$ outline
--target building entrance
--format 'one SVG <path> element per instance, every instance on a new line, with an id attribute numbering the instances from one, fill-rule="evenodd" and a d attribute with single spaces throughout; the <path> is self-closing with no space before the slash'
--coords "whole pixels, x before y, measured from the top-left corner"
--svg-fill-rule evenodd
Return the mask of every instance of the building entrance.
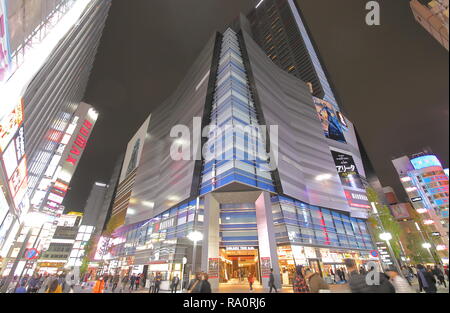
<path id="1" fill-rule="evenodd" d="M 248 279 L 249 275 L 253 275 L 255 284 L 259 284 L 260 280 L 259 255 L 257 247 L 228 247 L 220 249 L 220 278 L 219 282 L 223 284 L 248 285 Z"/>

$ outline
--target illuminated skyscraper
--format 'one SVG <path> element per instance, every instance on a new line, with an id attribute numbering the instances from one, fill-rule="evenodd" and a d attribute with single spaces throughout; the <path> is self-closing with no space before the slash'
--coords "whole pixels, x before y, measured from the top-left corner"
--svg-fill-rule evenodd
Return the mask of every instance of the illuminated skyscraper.
<path id="1" fill-rule="evenodd" d="M 440 162 L 436 156 L 427 152 L 423 152 L 410 156 L 403 156 L 392 161 L 410 201 L 415 209 L 422 217 L 422 222 L 430 231 L 430 235 L 437 232 L 439 234 L 433 238 L 438 251 L 441 251 L 448 263 L 449 225 L 449 180 Z"/>
<path id="2" fill-rule="evenodd" d="M 110 0 L 66 0 L 48 1 L 0 0 L 0 41 L 1 45 L 0 76 L 0 152 L 2 163 L 0 171 L 1 201 L 8 204 L 7 211 L 2 207 L 0 217 L 0 250 L 3 257 L 8 251 L 9 244 L 13 240 L 27 212 L 31 210 L 41 211 L 56 215 L 61 213 L 61 203 L 96 120 L 97 114 L 93 108 L 86 104 L 81 103 L 110 5 Z"/>
<path id="3" fill-rule="evenodd" d="M 364 171 L 352 123 L 342 115 L 338 115 L 334 104 L 313 95 L 305 82 L 285 72 L 272 62 L 253 39 L 245 16 L 240 16 L 239 21 L 222 33 L 217 33 L 210 39 L 173 94 L 152 112 L 128 145 L 112 215 L 120 226 L 113 231 L 105 255 L 106 270 L 112 272 L 154 273 L 161 272 L 163 281 L 169 281 L 172 276 L 192 273 L 200 270 L 208 272 L 213 289 L 220 289 L 220 285 L 238 280 L 239 275 L 255 274 L 257 280 L 265 287 L 272 267 L 278 284 L 289 285 L 296 265 L 308 265 L 328 278 L 331 270 L 346 257 L 355 257 L 360 265 L 371 259 L 369 252 L 374 247 L 366 225 L 370 205 L 365 194 Z M 182 265 L 183 256 L 187 258 L 186 267 Z"/>

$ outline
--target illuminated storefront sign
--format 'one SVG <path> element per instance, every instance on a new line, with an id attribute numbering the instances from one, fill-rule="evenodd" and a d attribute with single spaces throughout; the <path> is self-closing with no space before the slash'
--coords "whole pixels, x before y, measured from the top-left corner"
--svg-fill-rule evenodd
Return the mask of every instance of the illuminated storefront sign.
<path id="1" fill-rule="evenodd" d="M 27 177 L 27 168 L 26 157 L 24 157 L 12 175 L 9 181 L 10 190 L 13 196 L 14 197 L 15 197 L 19 190 L 22 184 Z"/>
<path id="2" fill-rule="evenodd" d="M 0 124 L 0 152 L 5 150 L 5 149 L 9 143 L 13 138 L 19 129 L 23 122 L 24 115 L 23 114 L 23 101 L 16 106 L 11 112 L 1 119 Z"/>
<path id="3" fill-rule="evenodd" d="M 365 192 L 361 192 L 348 190 L 344 190 L 348 203 L 351 207 L 361 208 L 370 209 L 371 207 L 368 200 L 367 196 Z"/>
<path id="4" fill-rule="evenodd" d="M 427 155 L 425 156 L 421 156 L 416 158 L 410 159 L 411 163 L 416 170 L 423 169 L 423 168 L 435 166 L 442 167 L 441 163 L 436 156 L 432 155 Z"/>
<path id="5" fill-rule="evenodd" d="M 83 151 L 86 146 L 87 140 L 89 137 L 93 124 L 87 120 L 85 120 L 72 146 L 69 154 L 66 160 L 66 161 L 75 166 L 79 159 Z"/>
<path id="6" fill-rule="evenodd" d="M 7 13 L 6 6 L 4 0 L 0 0 L 0 83 L 7 80 L 10 71 L 11 61 L 9 45 L 9 37 L 8 30 Z"/>

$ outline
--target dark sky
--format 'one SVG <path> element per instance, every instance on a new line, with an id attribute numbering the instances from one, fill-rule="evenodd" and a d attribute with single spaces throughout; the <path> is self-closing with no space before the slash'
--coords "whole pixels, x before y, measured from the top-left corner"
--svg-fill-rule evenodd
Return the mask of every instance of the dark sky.
<path id="1" fill-rule="evenodd" d="M 355 124 L 383 185 L 392 185 L 400 192 L 399 180 L 391 163 L 391 157 L 410 152 L 415 152 L 429 145 L 447 167 L 448 165 L 449 113 L 448 109 L 449 91 L 448 52 L 415 22 L 407 0 L 380 0 L 381 10 L 381 26 L 368 27 L 365 23 L 365 0 L 297 0 L 312 33 L 347 115 Z M 72 181 L 72 189 L 66 198 L 65 205 L 72 210 L 82 210 L 92 185 L 96 181 L 107 181 L 117 158 L 125 149 L 128 141 L 155 106 L 171 94 L 214 31 L 223 29 L 241 11 L 247 12 L 259 0 L 114 0 L 99 49 L 85 97 L 85 101 L 98 108 L 100 116 L 82 160 Z"/>

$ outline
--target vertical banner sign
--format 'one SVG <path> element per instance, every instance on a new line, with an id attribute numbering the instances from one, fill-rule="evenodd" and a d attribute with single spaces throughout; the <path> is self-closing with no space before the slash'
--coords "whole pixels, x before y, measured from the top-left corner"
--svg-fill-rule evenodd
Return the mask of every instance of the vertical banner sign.
<path id="1" fill-rule="evenodd" d="M 9 46 L 9 37 L 8 33 L 7 14 L 6 5 L 4 0 L 0 0 L 0 83 L 2 83 L 8 79 L 8 75 L 10 71 L 11 63 L 10 51 Z"/>
<path id="2" fill-rule="evenodd" d="M 268 278 L 270 277 L 271 269 L 271 258 L 269 257 L 261 257 L 261 274 L 262 278 Z"/>
<path id="3" fill-rule="evenodd" d="M 208 269 L 208 275 L 210 279 L 219 278 L 219 258 L 209 258 Z"/>

